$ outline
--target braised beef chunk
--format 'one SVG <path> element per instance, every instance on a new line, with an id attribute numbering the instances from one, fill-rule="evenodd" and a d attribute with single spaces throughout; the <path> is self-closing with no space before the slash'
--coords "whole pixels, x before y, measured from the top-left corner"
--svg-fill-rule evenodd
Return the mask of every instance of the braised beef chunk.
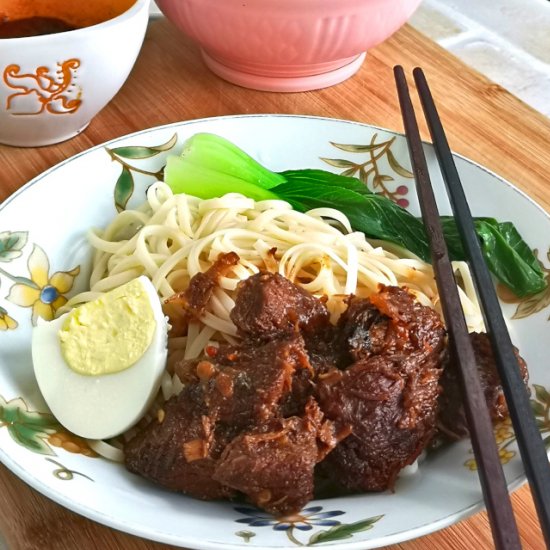
<path id="1" fill-rule="evenodd" d="M 336 360 L 333 342 L 335 329 L 330 322 L 329 313 L 324 303 L 277 273 L 262 272 L 240 283 L 234 309 L 231 313 L 231 318 L 244 338 L 263 341 L 281 337 L 298 332 L 303 338 L 313 372 L 308 374 L 303 371 L 297 372 L 293 385 L 293 393 L 296 400 L 303 406 L 304 398 L 310 395 L 312 384 L 311 375 L 328 370 L 335 365 Z M 295 414 L 296 410 L 290 406 L 286 409 L 288 414 Z"/>
<path id="2" fill-rule="evenodd" d="M 297 333 L 283 339 L 274 340 L 265 343 L 223 347 L 212 361 L 214 374 L 208 382 L 206 393 L 209 410 L 215 412 L 219 421 L 237 427 L 244 428 L 267 421 L 274 417 L 281 416 L 280 407 L 289 401 L 301 412 L 311 389 L 307 395 L 305 390 L 295 397 L 293 386 L 295 380 L 310 380 L 312 372 L 302 338 Z"/>
<path id="3" fill-rule="evenodd" d="M 373 306 L 370 300 L 350 297 L 348 307 L 339 319 L 336 346 L 340 353 L 339 366 L 344 367 L 357 360 L 381 352 L 385 346 L 385 336 L 388 329 L 389 319 Z"/>
<path id="4" fill-rule="evenodd" d="M 330 327 L 328 310 L 320 300 L 277 273 L 261 272 L 240 283 L 235 304 L 230 316 L 242 336 L 257 339 L 269 339 L 290 334 L 298 330 L 302 331 L 305 335 L 325 330 Z"/>
<path id="5" fill-rule="evenodd" d="M 284 515 L 298 512 L 313 497 L 314 481 L 314 467 L 338 441 L 333 422 L 324 420 L 316 402 L 311 398 L 303 418 L 294 416 L 289 418 L 273 420 L 235 438 L 224 450 L 214 473 L 214 478 L 223 485 L 231 487 L 245 494 L 254 504 L 275 515 Z"/>
<path id="6" fill-rule="evenodd" d="M 325 330 L 321 338 L 314 335 L 306 336 L 305 341 L 306 348 L 312 365 L 314 370 L 317 375 L 327 372 L 336 366 L 339 361 L 339 351 L 336 347 L 334 342 L 337 333 L 335 327 Z"/>
<path id="7" fill-rule="evenodd" d="M 448 352 L 446 355 L 444 371 L 440 381 L 443 390 L 439 398 L 439 411 L 437 424 L 438 432 L 438 438 L 450 440 L 456 440 L 469 436 L 468 428 L 461 395 L 461 386 L 459 378 L 458 367 Z M 493 353 L 488 336 L 484 333 L 471 333 L 470 337 L 474 350 L 480 379 L 489 411 L 493 421 L 497 422 L 508 416 L 508 410 L 499 376 L 497 371 Z M 526 386 L 528 382 L 528 373 L 526 363 L 515 349 L 521 371 L 522 378 Z"/>
<path id="8" fill-rule="evenodd" d="M 200 499 L 216 499 L 230 496 L 235 492 L 212 478 L 216 461 L 225 443 L 216 439 L 214 432 L 214 419 L 208 416 L 201 387 L 197 385 L 192 385 L 185 388 L 179 395 L 167 401 L 162 413 L 125 445 L 125 464 L 129 471 L 136 473 L 171 490 L 180 491 Z"/>
<path id="9" fill-rule="evenodd" d="M 341 355 L 340 366 L 375 355 L 419 352 L 426 353 L 441 350 L 444 344 L 443 337 L 444 332 L 440 317 L 435 311 L 418 303 L 409 292 L 398 287 L 381 287 L 380 291 L 367 299 L 352 297 L 349 301 L 348 308 L 339 319 L 338 326 L 337 347 Z"/>
<path id="10" fill-rule="evenodd" d="M 303 394 L 301 406 L 292 401 L 294 376 L 297 371 L 304 371 L 309 377 L 311 370 L 302 339 L 297 333 L 286 338 L 260 344 L 221 347 L 215 357 L 185 363 L 187 385 L 181 394 L 167 401 L 161 423 L 155 420 L 142 432 L 127 444 L 125 450 L 128 469 L 171 489 L 204 499 L 221 498 L 234 492 L 212 479 L 220 453 L 229 442 L 243 432 L 282 418 L 281 408 L 292 403 L 295 410 L 303 413 L 307 398 Z M 334 445 L 324 429 L 324 445 Z M 192 366 L 195 370 L 193 379 Z"/>
<path id="11" fill-rule="evenodd" d="M 175 361 L 171 368 L 185 386 L 180 395 L 167 401 L 162 413 L 125 445 L 126 468 L 170 489 L 203 499 L 231 498 L 242 495 L 264 510 L 279 516 L 298 513 L 314 494 L 314 470 L 335 486 L 353 491 L 380 491 L 392 488 L 401 469 L 414 461 L 434 436 L 439 403 L 439 432 L 452 439 L 467 435 L 455 365 L 449 362 L 442 377 L 446 340 L 445 331 L 437 312 L 420 304 L 408 291 L 395 287 L 384 287 L 367 299 L 349 297 L 347 309 L 333 327 L 325 303 L 278 274 L 263 272 L 240 283 L 231 317 L 242 340 L 236 345 L 222 344 L 196 359 Z M 188 290 L 170 301 L 170 307 L 180 307 L 174 319 L 181 320 L 185 335 L 187 319 L 202 315 L 220 278 L 238 259 L 237 254 L 222 255 L 207 273 L 194 276 Z M 472 335 L 486 396 L 495 420 L 508 414 L 486 335 Z M 525 381 L 528 377 L 524 361 L 520 362 Z"/>
<path id="12" fill-rule="evenodd" d="M 438 392 L 439 368 L 434 364 L 428 367 L 418 365 L 409 372 L 404 371 L 399 359 L 385 356 L 377 356 L 356 363 L 345 371 L 335 370 L 318 383 L 319 402 L 323 412 L 338 425 L 350 424 L 352 433 L 331 452 L 324 463 L 325 471 L 334 479 L 349 489 L 367 491 L 379 491 L 392 488 L 400 470 L 415 460 L 432 436 L 435 425 L 435 408 Z"/>
<path id="13" fill-rule="evenodd" d="M 181 308 L 192 318 L 198 319 L 203 314 L 215 288 L 218 286 L 220 277 L 225 276 L 234 266 L 238 264 L 240 258 L 234 251 L 229 253 L 221 254 L 205 273 L 198 273 L 193 276 L 187 289 L 183 292 L 178 293 L 167 299 L 164 303 L 168 306 L 175 306 Z"/>
<path id="14" fill-rule="evenodd" d="M 344 371 L 335 370 L 319 377 L 317 392 L 322 411 L 338 425 L 346 424 L 351 426 L 352 432 L 326 459 L 326 469 L 331 476 L 349 489 L 368 491 L 377 491 L 392 488 L 399 471 L 415 460 L 432 436 L 435 428 L 435 414 L 439 389 L 438 382 L 441 372 L 440 364 L 445 335 L 443 327 L 435 312 L 417 303 L 411 295 L 401 289 L 385 288 L 371 300 L 351 301 L 352 310 L 343 324 L 346 329 L 351 328 L 352 318 L 358 323 L 362 320 L 368 328 L 364 332 L 356 331 L 357 338 L 345 338 L 351 349 L 350 355 L 360 357 L 355 363 Z M 346 330 L 348 337 L 352 331 Z"/>

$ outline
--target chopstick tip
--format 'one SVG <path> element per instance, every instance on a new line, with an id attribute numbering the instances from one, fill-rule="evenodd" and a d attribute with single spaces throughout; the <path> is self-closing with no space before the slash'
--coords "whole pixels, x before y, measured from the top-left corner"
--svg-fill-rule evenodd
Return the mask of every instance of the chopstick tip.
<path id="1" fill-rule="evenodd" d="M 420 67 L 416 67 L 413 71 L 413 77 L 418 88 L 422 88 L 423 92 L 431 96 L 431 93 L 429 89 L 426 76 L 424 72 Z M 422 93 L 421 95 L 421 101 L 422 99 Z"/>
<path id="2" fill-rule="evenodd" d="M 394 75 L 398 76 L 396 75 L 399 75 L 397 74 L 404 75 L 404 70 L 403 66 L 398 64 L 393 67 Z"/>

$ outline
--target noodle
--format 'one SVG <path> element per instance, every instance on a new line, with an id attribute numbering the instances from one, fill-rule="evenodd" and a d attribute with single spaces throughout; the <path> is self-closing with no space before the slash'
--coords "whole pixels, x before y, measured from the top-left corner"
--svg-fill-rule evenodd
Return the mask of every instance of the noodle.
<path id="1" fill-rule="evenodd" d="M 206 271 L 221 253 L 236 252 L 241 260 L 226 276 L 221 276 L 203 318 L 188 324 L 186 333 L 169 338 L 169 354 L 167 368 L 161 382 L 161 399 L 165 400 L 181 391 L 183 385 L 173 370 L 177 360 L 199 358 L 207 345 L 224 341 L 232 343 L 238 341 L 236 328 L 230 318 L 238 282 L 262 270 L 276 271 L 316 296 L 327 296 L 326 305 L 334 323 L 346 307 L 345 298 L 350 294 L 367 297 L 376 292 L 379 284 L 405 287 L 424 305 L 441 311 L 432 267 L 409 252 L 391 243 L 367 240 L 363 233 L 353 231 L 346 216 L 339 211 L 328 208 L 317 209 L 306 213 L 297 212 L 286 202 L 274 200 L 256 202 L 239 194 L 228 194 L 220 198 L 205 200 L 182 194 L 174 195 L 166 184 L 158 181 L 148 189 L 146 202 L 137 209 L 119 213 L 106 229 L 91 231 L 90 241 L 95 250 L 89 290 L 72 298 L 63 309 L 71 308 L 90 300 L 141 275 L 150 277 L 162 300 L 186 289 L 195 274 Z M 468 267 L 464 262 L 454 262 L 462 305 L 470 332 L 483 330 L 483 322 Z M 120 457 L 116 451 L 98 444 L 94 448 L 101 454 Z M 175 326 L 178 313 L 170 311 Z"/>
<path id="2" fill-rule="evenodd" d="M 285 201 L 273 200 L 256 202 L 239 194 L 229 194 L 219 198 L 204 200 L 183 194 L 174 195 L 166 184 L 158 182 L 149 188 L 146 203 L 137 209 L 121 212 L 104 231 L 91 231 L 90 242 L 96 250 L 89 291 L 73 297 L 65 307 L 70 308 L 90 300 L 143 274 L 150 277 L 162 300 L 185 290 L 194 275 L 207 269 L 221 253 L 236 252 L 241 260 L 226 277 L 222 277 L 201 324 L 211 329 L 206 333 L 199 331 L 185 339 L 185 358 L 200 356 L 206 338 L 235 340 L 236 330 L 228 315 L 234 304 L 235 291 L 238 282 L 261 270 L 276 270 L 281 274 L 316 296 L 328 295 L 327 306 L 335 321 L 343 309 L 343 296 L 351 293 L 365 298 L 377 290 L 379 284 L 405 286 L 423 304 L 441 310 L 431 266 L 409 252 L 389 243 L 367 240 L 362 233 L 352 231 L 348 219 L 339 211 L 327 208 L 313 210 L 305 214 L 296 211 Z M 469 330 L 482 330 L 483 324 L 468 267 L 464 262 L 454 262 L 453 266 L 461 282 L 460 295 Z M 338 226 L 326 222 L 327 217 Z"/>

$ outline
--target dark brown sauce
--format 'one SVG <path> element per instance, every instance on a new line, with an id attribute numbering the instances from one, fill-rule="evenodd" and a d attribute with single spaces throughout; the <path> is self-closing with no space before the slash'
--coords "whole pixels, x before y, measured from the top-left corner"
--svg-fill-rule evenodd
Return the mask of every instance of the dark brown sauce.
<path id="1" fill-rule="evenodd" d="M 58 33 L 74 30 L 76 27 L 73 26 L 60 19 L 48 17 L 30 17 L 17 20 L 0 20 L 0 38 L 17 38 L 44 35 Z"/>

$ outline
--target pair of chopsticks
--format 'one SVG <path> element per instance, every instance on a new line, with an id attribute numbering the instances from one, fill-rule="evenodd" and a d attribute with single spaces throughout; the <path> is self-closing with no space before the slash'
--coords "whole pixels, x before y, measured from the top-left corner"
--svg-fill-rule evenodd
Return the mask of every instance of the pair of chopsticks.
<path id="1" fill-rule="evenodd" d="M 428 234 L 434 271 L 452 351 L 460 366 L 463 399 L 474 453 L 496 548 L 505 550 L 520 549 L 521 545 L 484 395 L 480 382 L 473 349 L 470 340 L 444 238 L 415 114 L 403 68 L 396 65 L 394 73 L 423 220 Z M 470 211 L 448 143 L 424 73 L 420 68 L 415 68 L 413 74 L 461 239 L 472 274 L 518 444 L 546 544 L 550 549 L 550 468 L 547 455 L 530 406 L 529 395 L 522 380 L 520 370 L 489 271 L 484 260 Z"/>

